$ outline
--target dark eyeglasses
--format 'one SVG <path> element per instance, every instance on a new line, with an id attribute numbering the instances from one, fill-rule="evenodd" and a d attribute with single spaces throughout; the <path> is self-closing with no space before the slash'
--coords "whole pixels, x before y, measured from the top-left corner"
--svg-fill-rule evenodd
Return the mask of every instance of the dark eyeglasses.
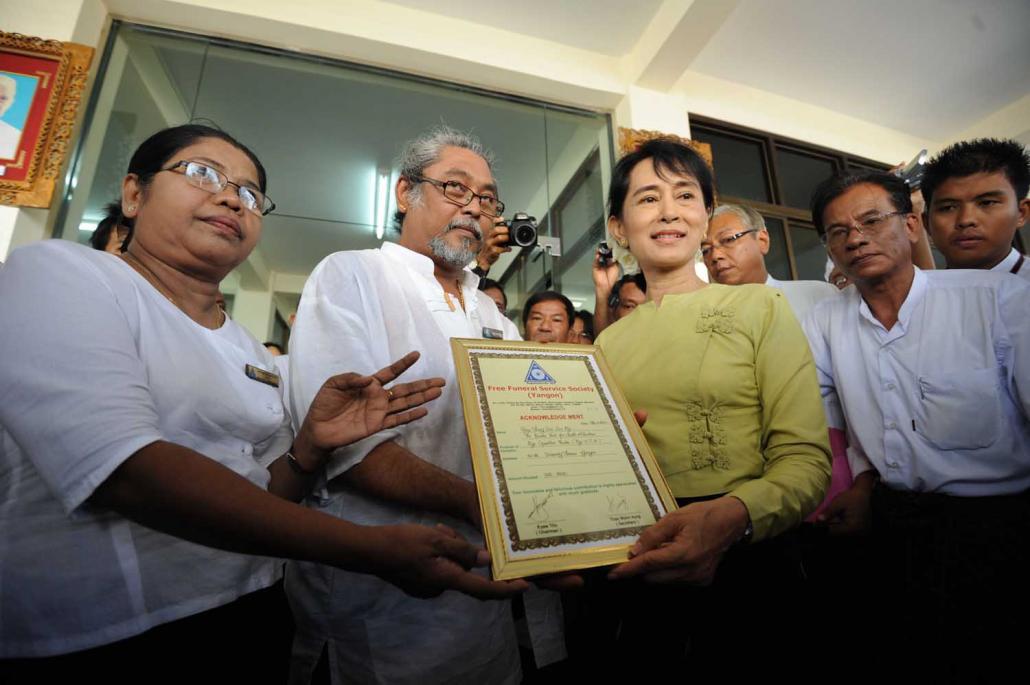
<path id="1" fill-rule="evenodd" d="M 829 248 L 837 248 L 845 243 L 852 230 L 856 230 L 861 235 L 869 236 L 877 234 L 887 226 L 888 221 L 891 217 L 906 215 L 910 212 L 897 211 L 893 212 L 873 214 L 863 219 L 858 223 L 846 225 L 842 224 L 835 224 L 826 228 L 825 232 L 821 237 L 822 242 Z"/>
<path id="2" fill-rule="evenodd" d="M 419 176 L 415 176 L 410 179 L 416 182 L 424 182 L 433 185 L 441 190 L 445 198 L 458 206 L 468 206 L 474 198 L 478 198 L 481 213 L 491 217 L 500 217 L 503 213 L 505 206 L 497 197 L 491 194 L 477 194 L 472 189 L 457 181 L 443 181 Z"/>

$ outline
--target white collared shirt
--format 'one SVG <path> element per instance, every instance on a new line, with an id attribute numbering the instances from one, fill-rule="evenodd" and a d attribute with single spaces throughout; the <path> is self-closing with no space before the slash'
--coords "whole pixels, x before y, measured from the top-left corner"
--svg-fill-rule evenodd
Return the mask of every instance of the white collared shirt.
<path id="1" fill-rule="evenodd" d="M 989 271 L 1010 274 L 1018 263 L 1020 267 L 1015 274 L 1026 280 L 1030 280 L 1030 266 L 1025 258 L 1020 262 L 1021 254 L 1013 247 L 1005 258 Z"/>
<path id="2" fill-rule="evenodd" d="M 291 406 L 295 424 L 300 425 L 317 390 L 328 375 L 345 371 L 370 374 L 416 349 L 422 356 L 399 380 L 444 377 L 443 396 L 427 405 L 427 417 L 336 451 L 327 467 L 328 484 L 306 504 L 332 515 L 365 525 L 446 523 L 475 544 L 482 544 L 482 535 L 468 523 L 437 512 L 419 510 L 389 502 L 353 488 L 338 476 L 361 461 L 376 445 L 391 439 L 421 458 L 469 481 L 474 477 L 449 338 L 482 338 L 486 329 L 501 331 L 504 339 L 520 339 L 517 329 L 477 287 L 479 278 L 466 268 L 461 287 L 466 310 L 443 292 L 430 258 L 388 241 L 380 249 L 336 253 L 323 260 L 312 273 L 304 289 L 290 343 Z M 290 563 L 286 583 L 298 626 L 291 680 L 307 680 L 327 642 L 335 671 L 354 683 L 518 682 L 520 671 L 509 602 L 483 602 L 453 591 L 430 600 L 414 599 L 380 578 L 308 563 Z"/>
<path id="3" fill-rule="evenodd" d="M 966 496 L 1013 494 L 1030 488 L 1030 313 L 1030 286 L 1021 280 L 981 270 L 923 271 L 916 268 L 912 287 L 900 309 L 897 322 L 889 331 L 875 318 L 855 287 L 817 305 L 804 321 L 825 402 L 842 410 L 848 427 L 850 467 L 855 475 L 874 467 L 886 484 L 898 489 Z"/>
<path id="4" fill-rule="evenodd" d="M 799 321 L 803 321 L 808 312 L 819 302 L 827 298 L 839 295 L 839 290 L 834 286 L 828 283 L 814 280 L 799 280 L 783 281 L 776 279 L 769 275 L 765 284 L 783 292 L 795 315 Z"/>

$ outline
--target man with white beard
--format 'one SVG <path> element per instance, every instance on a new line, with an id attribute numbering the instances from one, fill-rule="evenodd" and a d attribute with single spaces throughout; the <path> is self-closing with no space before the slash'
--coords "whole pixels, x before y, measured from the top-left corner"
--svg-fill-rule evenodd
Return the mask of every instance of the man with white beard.
<path id="1" fill-rule="evenodd" d="M 480 279 L 469 268 L 503 210 L 492 173 L 489 154 L 472 135 L 440 127 L 407 144 L 400 160 L 400 176 L 395 190 L 401 234 L 397 243 L 386 242 L 377 250 L 342 252 L 329 256 L 314 270 L 304 289 L 291 339 L 291 401 L 294 419 L 301 423 L 327 369 L 377 369 L 398 350 L 422 352 L 411 377 L 445 377 L 445 391 L 423 420 L 335 452 L 327 464 L 323 488 L 308 499 L 308 505 L 355 522 L 444 524 L 475 543 L 482 544 L 478 503 L 449 339 L 453 337 L 519 339 L 518 330 L 477 287 Z M 325 648 L 333 682 L 439 683 L 448 682 L 517 683 L 522 675 L 509 602 L 482 602 L 451 592 L 430 600 L 415 599 L 373 576 L 343 572 L 316 564 L 297 563 L 287 570 L 287 588 L 297 621 L 291 682 L 307 682 Z"/>

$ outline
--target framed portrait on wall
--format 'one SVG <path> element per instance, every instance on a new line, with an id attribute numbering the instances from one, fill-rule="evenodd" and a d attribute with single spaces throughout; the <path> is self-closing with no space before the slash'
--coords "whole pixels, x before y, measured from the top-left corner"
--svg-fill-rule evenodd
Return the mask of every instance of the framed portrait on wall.
<path id="1" fill-rule="evenodd" d="M 0 32 L 0 204 L 34 207 L 49 207 L 68 147 L 77 113 L 85 87 L 93 49 L 87 46 L 10 33 Z"/>

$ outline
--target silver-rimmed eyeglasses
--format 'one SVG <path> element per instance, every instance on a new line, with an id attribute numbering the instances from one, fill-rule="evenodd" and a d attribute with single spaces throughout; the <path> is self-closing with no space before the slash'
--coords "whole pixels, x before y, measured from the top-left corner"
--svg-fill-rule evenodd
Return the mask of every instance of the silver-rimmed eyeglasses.
<path id="1" fill-rule="evenodd" d="M 757 233 L 759 229 L 752 228 L 747 230 L 735 233 L 713 241 L 702 243 L 700 250 L 703 258 L 709 256 L 715 247 L 724 248 L 730 247 L 737 241 L 749 234 Z"/>
<path id="2" fill-rule="evenodd" d="M 241 203 L 246 209 L 262 216 L 267 215 L 275 209 L 275 203 L 266 195 L 259 190 L 230 181 L 224 173 L 212 167 L 200 162 L 181 160 L 163 171 L 171 171 L 182 174 L 191 185 L 212 193 L 219 193 L 227 186 L 233 186 L 236 190 Z"/>
<path id="3" fill-rule="evenodd" d="M 835 224 L 827 227 L 821 239 L 826 246 L 832 249 L 838 248 L 845 243 L 852 230 L 857 231 L 860 235 L 867 236 L 876 235 L 885 228 L 890 218 L 897 216 L 903 216 L 911 213 L 906 211 L 897 211 L 886 213 L 878 213 L 867 216 L 855 224 Z"/>
<path id="4" fill-rule="evenodd" d="M 440 189 L 446 199 L 459 206 L 468 206 L 474 198 L 478 198 L 481 213 L 491 217 L 498 217 L 502 215 L 505 207 L 504 203 L 493 194 L 476 194 L 472 189 L 457 181 L 444 181 L 418 176 L 412 176 L 411 181 L 428 183 Z"/>

